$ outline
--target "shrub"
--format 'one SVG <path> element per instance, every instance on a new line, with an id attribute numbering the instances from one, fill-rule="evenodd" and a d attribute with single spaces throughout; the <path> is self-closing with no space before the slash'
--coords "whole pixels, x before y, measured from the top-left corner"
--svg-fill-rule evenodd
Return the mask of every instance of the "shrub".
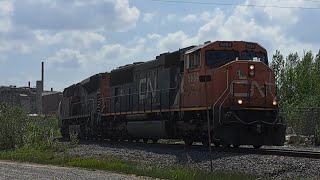
<path id="1" fill-rule="evenodd" d="M 40 148 L 45 150 L 50 149 L 50 147 L 54 145 L 55 141 L 54 142 L 54 138 L 58 136 L 57 130 L 58 128 L 57 122 L 57 118 L 54 116 L 37 116 L 35 117 L 29 117 L 27 123 L 27 128 L 26 133 L 24 139 L 25 144 L 23 144 L 27 147 Z"/>
<path id="2" fill-rule="evenodd" d="M 36 148 L 44 150 L 53 149 L 51 148 L 58 145 L 54 140 L 54 138 L 59 136 L 58 125 L 58 121 L 56 116 L 29 116 L 26 112 L 21 109 L 17 107 L 12 107 L 5 104 L 1 104 L 0 107 L 0 150 L 8 150 L 20 148 L 22 147 L 27 148 Z"/>
<path id="3" fill-rule="evenodd" d="M 320 145 L 320 127 L 318 124 L 315 129 L 315 141 L 314 143 L 317 147 L 318 146 Z"/>
<path id="4" fill-rule="evenodd" d="M 0 150 L 5 150 L 12 149 L 20 147 L 24 145 L 24 138 L 26 133 L 27 125 L 27 120 L 28 118 L 26 113 L 22 109 L 16 108 L 11 107 L 5 104 L 0 104 Z"/>

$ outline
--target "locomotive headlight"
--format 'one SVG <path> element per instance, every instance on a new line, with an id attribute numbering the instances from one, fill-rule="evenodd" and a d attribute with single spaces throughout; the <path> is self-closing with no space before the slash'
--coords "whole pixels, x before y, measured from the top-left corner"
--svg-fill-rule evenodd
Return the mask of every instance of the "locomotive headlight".
<path id="1" fill-rule="evenodd" d="M 239 106 L 240 105 L 244 103 L 243 102 L 240 98 L 238 101 Z"/>
<path id="2" fill-rule="evenodd" d="M 277 101 L 275 100 L 274 99 L 272 104 L 275 106 L 277 105 Z"/>
<path id="3" fill-rule="evenodd" d="M 255 65 L 252 64 L 248 66 L 248 74 L 250 77 L 254 77 L 255 75 Z"/>

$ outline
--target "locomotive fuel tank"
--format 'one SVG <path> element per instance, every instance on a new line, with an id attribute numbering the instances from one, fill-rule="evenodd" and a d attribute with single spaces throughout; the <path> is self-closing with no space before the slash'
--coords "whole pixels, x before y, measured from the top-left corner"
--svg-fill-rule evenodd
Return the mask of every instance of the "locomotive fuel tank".
<path id="1" fill-rule="evenodd" d="M 146 121 L 140 121 L 128 122 L 127 124 L 127 128 L 128 134 L 132 137 L 137 138 L 135 137 L 141 138 L 156 139 L 165 138 L 167 137 L 166 126 L 166 121 L 159 121 L 150 120 Z"/>

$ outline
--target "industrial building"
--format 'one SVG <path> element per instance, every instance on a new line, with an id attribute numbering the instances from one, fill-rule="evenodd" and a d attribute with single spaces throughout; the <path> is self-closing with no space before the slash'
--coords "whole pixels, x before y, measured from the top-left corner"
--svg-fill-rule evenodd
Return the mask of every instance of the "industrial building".
<path id="1" fill-rule="evenodd" d="M 24 87 L 8 86 L 0 86 L 0 103 L 5 103 L 12 106 L 20 107 L 26 111 L 30 114 L 52 114 L 57 113 L 59 104 L 62 99 L 62 92 L 53 91 L 52 87 L 50 91 L 44 91 L 44 64 L 42 61 L 41 70 L 41 80 L 36 82 L 36 87 L 31 87 L 29 81 L 28 86 Z"/>

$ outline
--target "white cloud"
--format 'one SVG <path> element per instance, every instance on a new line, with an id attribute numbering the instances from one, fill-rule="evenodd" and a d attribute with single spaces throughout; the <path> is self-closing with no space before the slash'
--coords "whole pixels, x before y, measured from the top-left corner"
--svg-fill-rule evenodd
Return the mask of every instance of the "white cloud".
<path id="1" fill-rule="evenodd" d="M 197 14 L 189 14 L 185 16 L 178 19 L 180 21 L 185 23 L 200 22 L 205 21 L 209 21 L 213 18 L 214 18 L 216 14 L 217 13 L 213 12 L 204 11 L 204 12 Z M 218 10 L 220 9 L 216 9 L 216 11 Z"/>
<path id="2" fill-rule="evenodd" d="M 79 31 L 73 30 L 75 31 L 64 31 L 55 33 L 51 33 L 48 31 L 34 31 L 35 36 L 36 38 L 40 43 L 49 45 L 56 44 L 61 44 L 70 46 L 68 47 L 88 48 L 92 45 L 96 43 L 102 43 L 107 39 L 102 35 L 100 34 L 95 32 L 85 31 Z"/>
<path id="3" fill-rule="evenodd" d="M 161 38 L 161 35 L 160 35 L 156 33 L 151 33 L 153 34 L 148 34 L 147 37 L 152 40 L 154 39 L 158 39 Z"/>
<path id="4" fill-rule="evenodd" d="M 299 9 L 293 8 L 280 8 L 265 7 L 264 9 L 263 7 L 263 12 L 267 15 L 270 21 L 273 21 L 273 23 L 278 23 L 293 24 L 297 22 L 298 21 L 298 17 L 296 15 L 297 11 L 299 11 Z M 282 7 L 303 7 L 306 5 L 306 1 L 300 0 L 289 1 L 269 0 L 268 3 L 269 4 L 270 4 Z M 258 3 L 257 0 L 248 0 L 248 2 L 253 3 Z"/>
<path id="5" fill-rule="evenodd" d="M 206 41 L 227 40 L 241 40 L 258 42 L 269 50 L 270 58 L 275 49 L 280 49 L 284 54 L 299 51 L 312 49 L 316 54 L 320 45 L 320 36 L 317 36 L 317 30 L 320 25 L 316 19 L 320 14 L 320 12 L 312 10 L 269 8 L 237 7 L 218 9 L 213 6 L 205 7 L 200 11 L 196 8 L 190 10 L 188 15 L 179 8 L 169 11 L 177 14 L 169 14 L 161 11 L 153 13 L 154 7 L 144 7 L 146 12 L 139 22 L 140 10 L 127 0 L 71 0 L 67 1 L 59 0 L 0 0 L 0 63 L 5 63 L 5 67 L 14 67 L 16 60 L 25 59 L 30 60 L 30 71 L 35 71 L 32 67 L 40 58 L 47 57 L 49 68 L 48 77 L 51 81 L 50 86 L 57 87 L 64 87 L 99 72 L 109 71 L 114 68 L 137 61 L 153 60 L 158 54 L 169 51 L 173 51 L 186 46 L 201 44 Z M 307 6 L 311 4 L 302 0 L 290 1 L 271 0 L 265 3 L 260 0 L 246 0 L 243 4 L 250 4 L 292 6 Z M 5 70 L 2 65 L 0 72 L 6 75 Z M 18 53 L 30 53 L 23 57 Z M 314 7 L 319 7 L 320 3 L 314 3 Z M 55 73 L 57 68 L 60 74 Z M 159 19 L 158 23 L 153 23 Z"/>
<path id="6" fill-rule="evenodd" d="M 177 15 L 175 14 L 169 14 L 166 16 L 166 20 L 170 22 L 175 21 L 177 17 Z"/>
<path id="7" fill-rule="evenodd" d="M 86 59 L 84 55 L 78 50 L 68 49 L 60 49 L 60 50 L 56 52 L 54 56 L 48 58 L 47 62 L 49 63 L 49 66 L 52 66 L 57 68 L 61 70 L 62 69 L 72 69 L 83 68 L 85 67 Z"/>
<path id="8" fill-rule="evenodd" d="M 143 57 L 143 53 L 146 47 L 145 46 L 145 40 L 143 39 L 138 39 L 133 42 L 129 42 L 129 43 L 125 45 L 121 44 L 107 44 L 101 47 L 99 51 L 95 53 L 94 59 L 101 64 L 108 65 L 113 68 L 127 64 L 130 64 L 136 61 L 141 61 Z"/>
<path id="9" fill-rule="evenodd" d="M 6 62 L 7 62 L 8 58 L 7 56 L 1 56 L 0 59 L 0 64 L 2 64 Z"/>
<path id="10" fill-rule="evenodd" d="M 60 49 L 52 56 L 48 58 L 49 66 L 62 70 L 71 69 L 83 71 L 87 74 L 92 74 L 105 71 L 109 71 L 113 68 L 138 61 L 144 60 L 142 55 L 146 49 L 145 45 L 146 43 L 145 39 L 141 38 L 140 39 L 136 39 L 126 44 L 113 43 L 101 45 L 98 50 L 83 51 L 74 49 L 70 49 L 66 48 Z"/>
<path id="11" fill-rule="evenodd" d="M 143 17 L 143 22 L 150 23 L 156 15 L 155 13 L 145 13 Z"/>
<path id="12" fill-rule="evenodd" d="M 31 52 L 31 47 L 24 42 L 12 40 L 6 40 L 0 39 L 0 52 L 12 52 L 26 54 Z"/>
<path id="13" fill-rule="evenodd" d="M 11 30 L 12 26 L 11 17 L 14 10 L 13 2 L 9 0 L 3 0 L 5 1 L 0 1 L 0 32 L 7 32 Z"/>
<path id="14" fill-rule="evenodd" d="M 300 51 L 304 48 L 304 49 L 308 48 L 314 51 L 316 47 L 319 47 L 319 43 L 302 42 L 298 40 L 295 34 L 291 34 L 287 31 L 293 28 L 297 28 L 303 30 L 303 27 L 297 26 L 297 22 L 309 20 L 298 15 L 304 10 L 292 8 L 291 9 L 281 8 L 256 8 L 241 6 L 239 6 L 234 8 L 230 15 L 218 8 L 212 11 L 207 11 L 196 14 L 190 14 L 183 17 L 179 17 L 176 15 L 170 15 L 170 19 L 171 21 L 187 23 L 202 22 L 203 24 L 198 28 L 198 32 L 195 34 L 188 34 L 181 30 L 165 35 L 162 35 L 157 44 L 157 47 L 164 50 L 174 50 L 185 46 L 201 44 L 206 41 L 227 40 L 233 40 L 254 41 L 260 43 L 264 46 L 268 46 L 270 52 L 272 52 L 276 49 L 280 49 L 285 53 Z M 286 1 L 286 5 L 282 0 L 280 6 L 292 6 L 290 7 L 302 6 L 301 0 L 293 2 Z M 247 4 L 259 4 L 259 1 L 246 1 Z M 276 0 L 274 0 L 270 3 L 276 3 Z M 312 22 L 320 24 L 318 22 Z"/>
<path id="15" fill-rule="evenodd" d="M 29 0 L 23 1 L 15 1 L 15 8 L 16 10 L 13 16 L 13 21 L 16 26 L 22 26 L 34 30 L 91 30 L 102 29 L 106 31 L 125 31 L 136 26 L 135 25 L 139 18 L 140 12 L 136 7 L 131 7 L 128 0 L 116 0 L 108 1 L 110 0 L 90 1 L 53 1 L 43 0 L 41 1 Z"/>
<path id="16" fill-rule="evenodd" d="M 193 14 L 188 14 L 190 15 L 187 15 L 180 20 L 183 22 L 188 22 L 186 23 L 195 22 L 198 20 L 197 15 Z"/>
<path id="17" fill-rule="evenodd" d="M 127 0 L 115 0 L 115 6 L 114 8 L 119 18 L 120 19 L 116 19 L 116 25 L 120 26 L 122 28 L 118 31 L 125 31 L 125 30 L 136 26 L 136 23 L 139 18 L 140 12 L 136 7 L 130 7 L 129 5 L 129 1 Z M 126 28 L 123 26 L 127 25 L 127 27 Z"/>
<path id="18" fill-rule="evenodd" d="M 126 31 L 129 29 L 135 27 L 141 12 L 136 7 L 129 5 L 129 0 L 94 0 L 90 1 L 82 0 L 60 1 L 42 0 L 27 0 L 23 1 L 9 0 L 0 0 L 0 52 L 29 53 L 36 49 L 53 46 L 60 46 L 60 48 L 80 49 L 85 48 L 89 49 L 93 46 L 102 44 L 106 41 L 105 34 L 112 32 Z"/>
<path id="19" fill-rule="evenodd" d="M 180 30 L 174 33 L 169 33 L 167 36 L 163 37 L 158 41 L 157 46 L 159 48 L 163 51 L 174 50 L 177 48 L 180 48 L 185 46 L 185 45 L 189 43 L 187 42 L 190 38 L 187 34 Z"/>

